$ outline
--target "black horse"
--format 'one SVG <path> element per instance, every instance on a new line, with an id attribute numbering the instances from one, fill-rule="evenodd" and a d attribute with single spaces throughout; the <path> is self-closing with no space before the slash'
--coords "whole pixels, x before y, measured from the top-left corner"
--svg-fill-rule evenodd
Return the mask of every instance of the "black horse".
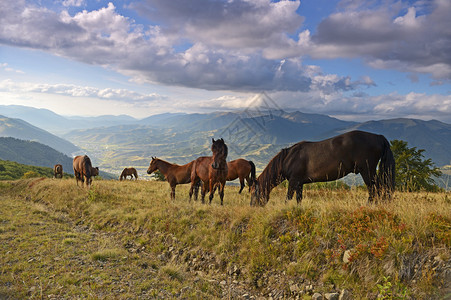
<path id="1" fill-rule="evenodd" d="M 269 195 L 272 189 L 286 179 L 288 180 L 287 200 L 291 200 L 296 190 L 296 199 L 299 205 L 302 198 L 302 190 L 305 183 L 332 181 L 343 177 L 350 173 L 361 174 L 369 193 L 369 201 L 372 202 L 375 196 L 389 199 L 394 189 L 395 171 L 395 162 L 388 140 L 383 136 L 361 131 L 352 131 L 332 138 L 317 142 L 300 142 L 288 148 L 282 149 L 268 164 L 251 188 L 251 205 L 265 205 L 269 200 Z M 379 162 L 379 172 L 376 171 Z"/>

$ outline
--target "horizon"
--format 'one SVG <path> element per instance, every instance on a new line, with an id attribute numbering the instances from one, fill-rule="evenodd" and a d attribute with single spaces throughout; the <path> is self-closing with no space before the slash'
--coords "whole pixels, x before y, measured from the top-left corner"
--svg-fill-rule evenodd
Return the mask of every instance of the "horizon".
<path id="1" fill-rule="evenodd" d="M 113 1 L 61 0 L 36 1 L 21 0 L 0 2 L 0 99 L 0 105 L 18 105 L 48 109 L 62 116 L 77 116 L 126 115 L 139 119 L 162 113 L 206 113 L 214 111 L 234 111 L 257 107 L 267 96 L 283 110 L 326 115 L 342 120 L 358 122 L 402 118 L 451 122 L 451 53 L 447 50 L 451 44 L 450 28 L 451 2 L 442 0 L 386 1 L 337 0 L 273 1 L 269 0 L 199 1 L 173 0 L 117 0 Z"/>

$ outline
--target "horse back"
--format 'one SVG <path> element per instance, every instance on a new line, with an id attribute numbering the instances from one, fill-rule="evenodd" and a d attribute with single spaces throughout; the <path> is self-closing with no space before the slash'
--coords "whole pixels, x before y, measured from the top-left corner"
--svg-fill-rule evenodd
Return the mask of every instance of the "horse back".
<path id="1" fill-rule="evenodd" d="M 288 153 L 284 162 L 284 166 L 285 172 L 284 177 L 289 177 L 292 175 L 302 177 L 306 180 L 334 180 L 352 172 L 358 173 L 359 169 L 363 168 L 368 164 L 376 164 L 382 155 L 383 147 L 382 136 L 361 131 L 353 131 L 318 142 L 301 142 L 294 145 L 288 149 Z"/>

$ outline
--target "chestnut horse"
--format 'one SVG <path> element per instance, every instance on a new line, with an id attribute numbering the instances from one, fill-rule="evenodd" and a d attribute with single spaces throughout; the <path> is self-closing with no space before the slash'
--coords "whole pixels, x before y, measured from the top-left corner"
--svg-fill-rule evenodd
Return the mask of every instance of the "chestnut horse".
<path id="1" fill-rule="evenodd" d="M 124 180 L 122 179 L 127 179 L 127 176 L 130 176 L 132 181 L 134 175 L 136 181 L 138 178 L 137 172 L 135 168 L 131 167 L 133 168 L 124 168 L 120 176 L 120 181 Z"/>
<path id="2" fill-rule="evenodd" d="M 272 189 L 286 179 L 288 180 L 287 200 L 291 200 L 296 190 L 296 203 L 301 204 L 303 184 L 308 183 L 330 181 L 341 178 L 350 173 L 361 174 L 369 193 L 368 201 L 372 202 L 374 197 L 381 197 L 390 199 L 394 189 L 395 175 L 395 162 L 388 140 L 383 136 L 361 131 L 352 131 L 332 138 L 317 142 L 300 142 L 288 148 L 282 149 L 269 163 L 251 187 L 251 205 L 265 205 L 269 200 L 269 195 Z M 379 162 L 379 171 L 376 170 Z"/>
<path id="3" fill-rule="evenodd" d="M 255 170 L 255 166 L 252 161 L 248 161 L 244 159 L 237 159 L 227 163 L 228 169 L 227 181 L 232 181 L 239 178 L 240 184 L 240 188 L 239 192 L 240 194 L 245 186 L 245 178 L 249 186 L 249 191 L 252 184 L 256 178 Z M 250 174 L 250 179 L 249 177 Z"/>
<path id="4" fill-rule="evenodd" d="M 173 164 L 157 158 L 152 156 L 152 160 L 146 173 L 150 174 L 157 170 L 159 170 L 165 177 L 169 184 L 171 188 L 171 199 L 175 200 L 175 188 L 177 184 L 185 184 L 191 182 L 191 174 L 192 168 L 194 161 L 187 164 L 181 166 L 176 164 Z M 198 185 L 196 189 L 197 192 Z"/>
<path id="5" fill-rule="evenodd" d="M 82 187 L 83 187 L 85 179 L 86 177 L 86 181 L 87 187 L 90 187 L 92 180 L 92 176 L 97 176 L 99 173 L 99 168 L 97 167 L 92 167 L 91 161 L 89 157 L 86 155 L 82 156 L 76 156 L 73 160 L 73 164 L 74 174 L 76 179 L 77 185 L 78 187 L 78 181 L 81 181 Z"/>
<path id="6" fill-rule="evenodd" d="M 59 178 L 57 177 L 62 178 L 63 176 L 63 168 L 61 164 L 55 164 L 54 169 L 54 178 Z"/>
<path id="7" fill-rule="evenodd" d="M 189 194 L 191 199 L 194 187 L 201 181 L 203 182 L 201 193 L 202 204 L 204 202 L 206 191 L 210 191 L 209 198 L 209 203 L 211 204 L 214 194 L 216 185 L 219 184 L 219 193 L 221 201 L 221 205 L 223 205 L 224 189 L 228 173 L 228 166 L 226 160 L 228 153 L 228 148 L 223 139 L 222 138 L 217 140 L 212 139 L 212 143 L 211 150 L 214 156 L 200 157 L 195 160 L 192 168 L 191 177 L 191 188 Z M 197 191 L 195 194 L 195 198 L 197 198 Z"/>

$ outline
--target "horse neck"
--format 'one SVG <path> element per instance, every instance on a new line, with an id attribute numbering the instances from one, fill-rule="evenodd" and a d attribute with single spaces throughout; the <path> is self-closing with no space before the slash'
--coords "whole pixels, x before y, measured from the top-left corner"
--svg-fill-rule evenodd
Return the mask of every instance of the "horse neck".
<path id="1" fill-rule="evenodd" d="M 166 176 L 167 173 L 169 168 L 174 165 L 170 163 L 162 160 L 158 160 L 156 165 L 158 170 L 161 172 Z"/>
<path id="2" fill-rule="evenodd" d="M 282 173 L 282 169 L 281 166 L 274 166 L 275 163 L 273 159 L 263 171 L 257 179 L 258 182 L 265 197 L 269 196 L 269 194 L 272 190 L 274 188 L 282 182 L 285 178 Z"/>

